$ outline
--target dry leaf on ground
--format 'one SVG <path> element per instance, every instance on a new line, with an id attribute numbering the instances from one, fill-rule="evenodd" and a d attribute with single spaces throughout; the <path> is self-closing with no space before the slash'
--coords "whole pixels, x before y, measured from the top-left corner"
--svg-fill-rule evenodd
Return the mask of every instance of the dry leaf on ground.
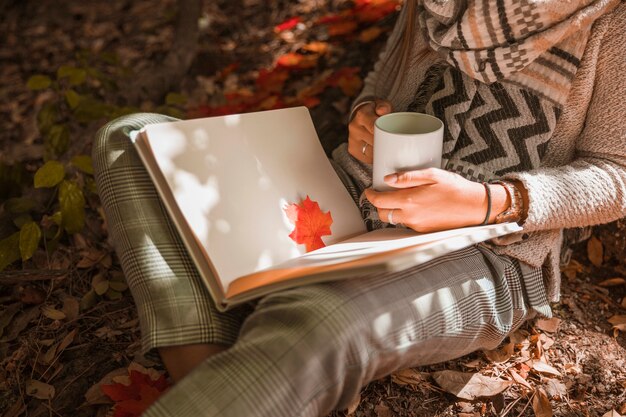
<path id="1" fill-rule="evenodd" d="M 587 245 L 587 253 L 588 257 L 592 264 L 599 268 L 603 264 L 603 246 L 601 241 L 597 237 L 593 236 L 588 240 Z"/>
<path id="2" fill-rule="evenodd" d="M 43 400 L 53 399 L 55 395 L 55 388 L 51 385 L 44 383 L 40 381 L 31 379 L 26 382 L 26 394 L 33 397 Z"/>
<path id="3" fill-rule="evenodd" d="M 489 351 L 483 351 L 488 360 L 493 363 L 498 364 L 506 362 L 511 358 L 514 352 L 514 342 L 510 342 L 506 344 L 501 348 Z"/>
<path id="4" fill-rule="evenodd" d="M 602 417 L 622 417 L 617 411 L 613 410 L 611 410 L 603 415 Z"/>
<path id="5" fill-rule="evenodd" d="M 550 365 L 540 360 L 532 360 L 531 363 L 531 367 L 536 371 L 543 374 L 546 374 L 554 376 L 561 376 L 561 374 L 557 369 Z"/>
<path id="6" fill-rule="evenodd" d="M 552 417 L 553 413 L 551 405 L 549 400 L 545 392 L 540 388 L 535 391 L 532 402 L 532 406 L 536 417 Z"/>
<path id="7" fill-rule="evenodd" d="M 612 278 L 604 280 L 597 284 L 600 286 L 606 287 L 617 286 L 621 285 L 626 284 L 626 279 L 625 279 L 621 277 L 614 277 L 616 278 Z"/>
<path id="8" fill-rule="evenodd" d="M 543 331 L 550 333 L 554 333 L 557 331 L 561 321 L 558 317 L 554 317 L 550 319 L 540 319 L 536 321 L 536 327 Z"/>
<path id="9" fill-rule="evenodd" d="M 493 377 L 488 377 L 478 373 L 466 373 L 447 370 L 433 373 L 432 376 L 439 386 L 448 392 L 453 394 L 459 398 L 469 400 L 486 397 L 492 397 L 506 390 L 513 382 Z"/>
<path id="10" fill-rule="evenodd" d="M 567 397 L 567 387 L 563 383 L 556 379 L 550 378 L 543 378 L 542 383 L 543 387 L 549 397 L 558 400 Z"/>

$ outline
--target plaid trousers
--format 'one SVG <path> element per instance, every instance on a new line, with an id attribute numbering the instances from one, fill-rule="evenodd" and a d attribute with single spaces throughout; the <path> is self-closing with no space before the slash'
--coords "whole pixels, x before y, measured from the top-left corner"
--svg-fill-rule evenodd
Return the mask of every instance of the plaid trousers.
<path id="1" fill-rule="evenodd" d="M 324 416 L 332 410 L 346 408 L 366 383 L 403 368 L 446 361 L 480 349 L 494 349 L 511 331 L 536 314 L 551 315 L 540 269 L 533 269 L 513 259 L 496 254 L 484 245 L 476 245 L 400 272 L 368 275 L 346 280 L 304 286 L 274 293 L 255 302 L 222 313 L 217 311 L 159 198 L 153 185 L 130 140 L 131 133 L 147 124 L 174 120 L 168 117 L 154 114 L 135 114 L 112 121 L 99 131 L 93 149 L 96 180 L 107 219 L 110 238 L 114 244 L 138 310 L 144 351 L 157 347 L 201 343 L 228 344 L 228 349 L 206 360 L 172 388 L 147 410 L 144 416 L 273 416 Z"/>

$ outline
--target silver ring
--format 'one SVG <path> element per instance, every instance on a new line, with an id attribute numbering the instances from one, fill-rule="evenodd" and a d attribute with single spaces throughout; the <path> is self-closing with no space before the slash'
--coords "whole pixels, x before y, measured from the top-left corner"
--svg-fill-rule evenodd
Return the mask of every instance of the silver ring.
<path id="1" fill-rule="evenodd" d="M 368 143 L 364 143 L 363 147 L 362 148 L 362 154 L 365 155 L 367 146 L 368 146 Z"/>
<path id="2" fill-rule="evenodd" d="M 393 220 L 393 213 L 395 209 L 391 209 L 388 214 L 388 223 L 392 225 L 396 225 Z"/>

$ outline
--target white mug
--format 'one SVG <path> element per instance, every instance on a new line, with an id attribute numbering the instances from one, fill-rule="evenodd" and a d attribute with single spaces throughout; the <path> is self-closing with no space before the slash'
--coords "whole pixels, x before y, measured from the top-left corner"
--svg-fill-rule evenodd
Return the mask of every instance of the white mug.
<path id="1" fill-rule="evenodd" d="M 373 188 L 378 191 L 385 191 L 395 189 L 386 184 L 383 178 L 387 175 L 394 173 L 431 167 L 441 167 L 444 124 L 440 119 L 430 115 L 412 112 L 399 112 L 383 115 L 375 121 L 373 155 Z"/>

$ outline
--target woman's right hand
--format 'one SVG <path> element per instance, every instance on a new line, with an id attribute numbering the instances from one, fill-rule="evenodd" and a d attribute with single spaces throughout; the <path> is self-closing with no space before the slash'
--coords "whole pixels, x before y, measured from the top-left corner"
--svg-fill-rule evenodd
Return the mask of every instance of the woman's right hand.
<path id="1" fill-rule="evenodd" d="M 376 99 L 375 101 L 365 104 L 358 108 L 349 124 L 348 152 L 359 161 L 369 164 L 373 164 L 373 146 L 374 124 L 377 118 L 392 112 L 392 106 L 389 101 L 381 99 Z"/>

